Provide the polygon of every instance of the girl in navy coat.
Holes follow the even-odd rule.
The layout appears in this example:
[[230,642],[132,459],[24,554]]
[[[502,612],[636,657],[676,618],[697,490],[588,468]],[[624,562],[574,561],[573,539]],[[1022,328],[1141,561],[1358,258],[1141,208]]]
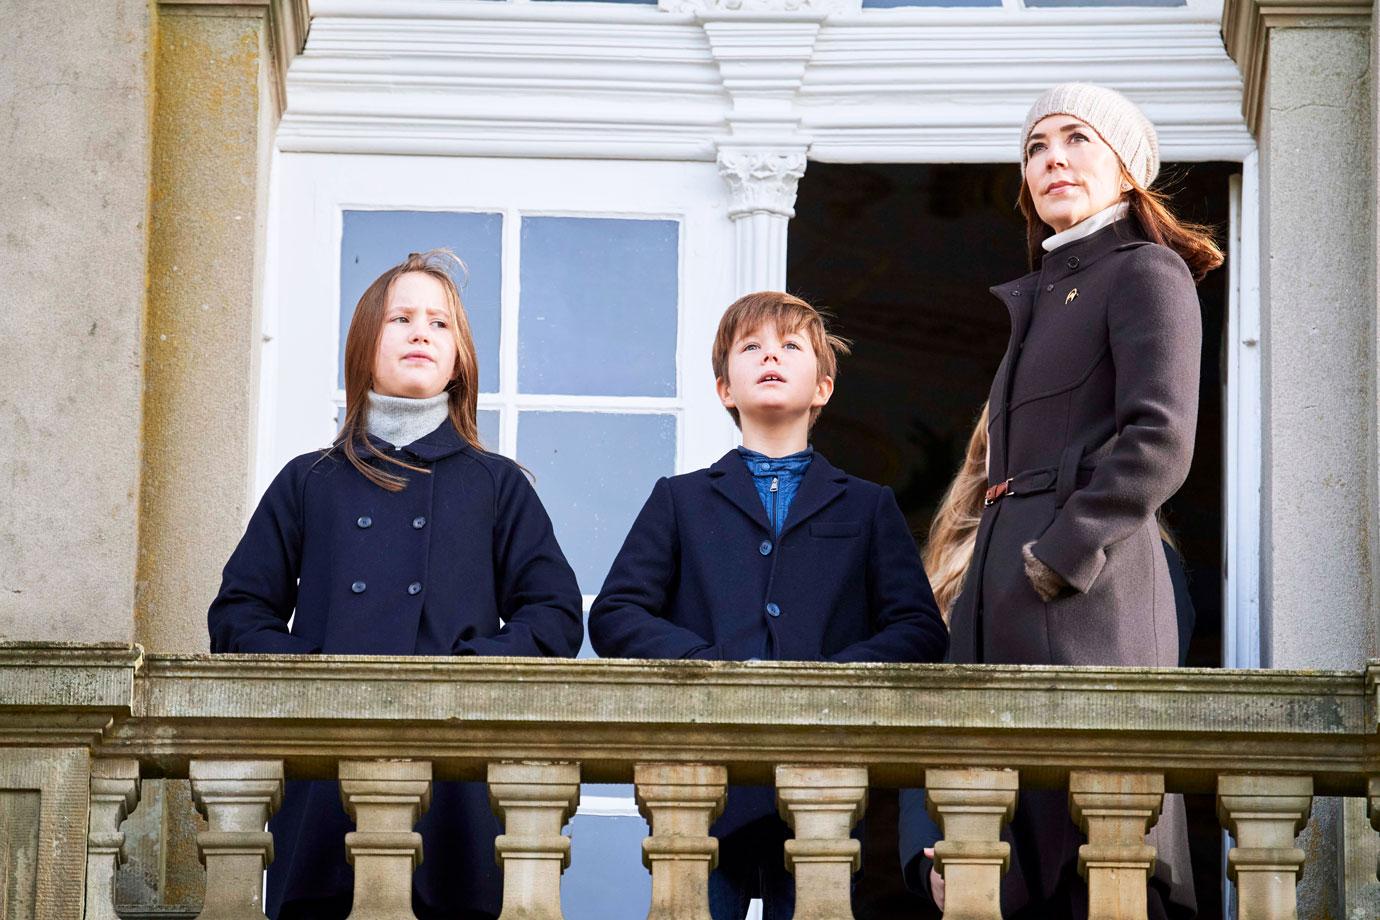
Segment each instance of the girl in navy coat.
[[[292,459],[269,487],[224,570],[222,586],[207,615],[213,653],[574,656],[582,640],[581,594],[532,486],[514,463],[480,449],[476,423],[477,361],[469,324],[446,264],[455,256],[435,251],[415,255],[381,275],[360,298],[346,340],[347,418],[332,448]],[[277,857],[268,870],[267,914],[275,918],[344,918],[351,908],[353,881],[343,841],[352,828],[334,781],[292,781],[272,823]],[[501,878],[492,846],[499,829],[483,784],[439,782],[417,829],[423,836],[423,860],[414,878],[414,907],[419,917],[494,917],[501,908]]]

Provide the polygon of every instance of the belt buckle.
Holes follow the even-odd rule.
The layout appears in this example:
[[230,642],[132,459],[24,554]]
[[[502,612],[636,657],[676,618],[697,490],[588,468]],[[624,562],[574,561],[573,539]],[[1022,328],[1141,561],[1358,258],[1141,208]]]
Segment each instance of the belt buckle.
[[1011,490],[1013,478],[1009,478],[1004,481],[996,485],[989,488],[986,492],[984,498],[984,507],[990,507],[1005,495],[1015,495]]

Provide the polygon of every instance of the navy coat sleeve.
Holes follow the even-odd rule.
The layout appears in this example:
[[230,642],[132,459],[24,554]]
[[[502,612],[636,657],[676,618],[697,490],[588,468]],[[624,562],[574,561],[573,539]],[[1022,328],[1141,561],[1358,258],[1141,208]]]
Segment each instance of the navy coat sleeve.
[[879,489],[878,501],[873,518],[867,567],[868,607],[873,624],[873,635],[847,646],[830,656],[830,660],[838,662],[936,662],[942,660],[948,648],[948,635],[906,521],[890,487]]
[[664,477],[657,482],[612,565],[601,592],[591,609],[589,624],[591,643],[601,657],[682,659],[696,657],[714,657],[711,643],[695,632],[672,623],[663,617],[671,586],[678,574],[679,545],[675,510],[669,482]]
[[307,470],[301,457],[285,466],[266,491],[247,526],[246,531],[223,570],[222,585],[207,614],[212,653],[312,654],[321,649],[288,631],[288,621],[296,605],[298,577],[302,558],[302,496]]
[[583,640],[582,600],[577,580],[557,541],[550,520],[534,489],[519,469],[507,463],[495,477],[495,519],[493,539],[496,590],[500,614],[505,624],[495,635],[458,641],[453,651],[459,655],[575,657]]

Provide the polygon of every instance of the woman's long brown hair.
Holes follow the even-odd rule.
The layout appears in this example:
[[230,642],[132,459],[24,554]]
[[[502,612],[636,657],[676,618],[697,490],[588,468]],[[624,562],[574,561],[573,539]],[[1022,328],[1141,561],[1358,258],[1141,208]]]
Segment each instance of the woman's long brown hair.
[[962,466],[943,497],[932,520],[923,553],[923,563],[941,614],[947,624],[953,604],[960,592],[972,559],[987,484],[988,408],[984,403],[981,414],[969,439]]
[[429,472],[379,451],[367,438],[368,394],[373,385],[373,370],[392,283],[401,275],[415,271],[435,278],[443,287],[450,312],[450,329],[457,343],[455,368],[447,386],[450,420],[463,440],[477,448],[481,446],[477,425],[478,363],[470,325],[450,269],[455,269],[463,276],[465,269],[460,259],[448,249],[438,249],[412,254],[373,281],[358,301],[348,332],[345,349],[346,416],[334,443],[361,474],[387,491],[402,491],[408,478],[370,463],[360,452],[361,445],[371,459],[416,472]]
[[[1215,241],[1213,227],[1179,220],[1170,209],[1168,196],[1161,192],[1142,187],[1122,168],[1122,180],[1131,187],[1123,196],[1140,227],[1150,241],[1168,247],[1179,255],[1187,265],[1196,284],[1201,282],[1208,272],[1220,266],[1225,259]],[[1027,184],[1023,177],[1017,203],[1027,223],[1028,257],[1031,271],[1038,267],[1044,255],[1042,243],[1056,232],[1040,219]]]

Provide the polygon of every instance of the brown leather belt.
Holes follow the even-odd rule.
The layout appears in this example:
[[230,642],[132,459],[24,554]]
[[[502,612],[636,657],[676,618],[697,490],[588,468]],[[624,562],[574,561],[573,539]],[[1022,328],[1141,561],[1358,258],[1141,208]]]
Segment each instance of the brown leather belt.
[[986,490],[983,507],[989,507],[1005,497],[1022,497],[1052,491],[1057,487],[1058,467],[1049,467],[1041,469],[1025,471],[996,484]]

